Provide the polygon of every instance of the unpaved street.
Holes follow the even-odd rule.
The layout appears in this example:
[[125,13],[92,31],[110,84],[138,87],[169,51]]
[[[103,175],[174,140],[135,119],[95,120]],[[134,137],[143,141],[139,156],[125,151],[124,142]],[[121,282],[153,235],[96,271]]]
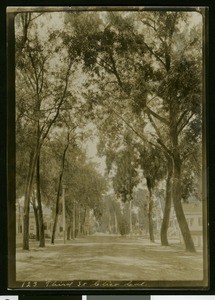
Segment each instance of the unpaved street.
[[31,242],[31,251],[23,251],[20,246],[17,249],[17,280],[21,281],[68,280],[165,280],[202,280],[203,274],[202,272],[203,266],[202,252],[192,253],[185,252],[182,245],[174,245],[170,247],[161,247],[158,242],[154,244],[145,239],[136,237],[100,236],[90,236],[92,237],[79,238],[73,241],[67,241],[66,245],[62,244],[62,241],[57,241],[56,245],[51,245],[48,240],[45,248],[39,248],[36,242]]

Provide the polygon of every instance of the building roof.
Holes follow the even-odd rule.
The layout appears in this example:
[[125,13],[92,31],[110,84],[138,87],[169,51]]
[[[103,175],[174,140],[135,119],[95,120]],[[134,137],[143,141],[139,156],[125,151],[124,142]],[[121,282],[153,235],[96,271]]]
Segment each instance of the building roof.
[[195,203],[185,203],[181,204],[183,205],[183,208],[185,215],[190,214],[202,214],[202,203],[199,201]]

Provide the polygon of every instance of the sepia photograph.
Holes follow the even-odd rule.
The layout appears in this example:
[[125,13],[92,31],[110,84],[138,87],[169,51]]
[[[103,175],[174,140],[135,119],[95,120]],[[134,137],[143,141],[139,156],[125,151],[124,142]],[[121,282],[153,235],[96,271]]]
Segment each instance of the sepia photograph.
[[14,147],[9,148],[9,157],[14,155],[14,165],[10,164],[9,175],[10,180],[8,228],[9,236],[9,288],[40,289],[123,289],[168,288],[208,288],[208,214],[206,172],[206,130],[205,126],[206,88],[206,60],[207,26],[206,7],[181,8],[107,7],[8,7],[8,52],[9,92],[8,99],[11,115],[8,127],[10,138],[14,140]]

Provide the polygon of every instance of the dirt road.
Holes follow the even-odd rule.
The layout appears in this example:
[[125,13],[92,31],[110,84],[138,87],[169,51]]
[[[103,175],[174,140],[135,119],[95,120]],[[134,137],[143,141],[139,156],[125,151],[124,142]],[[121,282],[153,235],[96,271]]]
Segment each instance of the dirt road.
[[134,237],[102,236],[90,236],[92,237],[80,238],[73,241],[68,241],[65,245],[59,240],[54,246],[47,241],[45,249],[39,248],[35,242],[31,243],[31,251],[23,251],[20,246],[17,249],[17,280],[21,281],[48,280],[147,280],[202,280],[203,274],[203,261],[201,252],[193,253],[185,252],[182,245],[176,245],[169,247],[161,247],[158,243],[152,244],[146,239]]

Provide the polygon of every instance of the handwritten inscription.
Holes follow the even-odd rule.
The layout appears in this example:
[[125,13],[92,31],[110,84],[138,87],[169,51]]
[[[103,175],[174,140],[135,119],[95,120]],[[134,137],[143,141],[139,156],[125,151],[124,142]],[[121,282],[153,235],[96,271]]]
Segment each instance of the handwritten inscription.
[[124,288],[128,287],[129,288],[133,288],[144,287],[147,283],[143,281],[128,281],[124,282],[112,281],[78,281],[74,280],[76,281],[44,281],[46,282],[29,281],[23,282],[21,285],[22,288],[37,288],[41,287],[52,288],[70,288],[74,287],[85,288]]
[[36,288],[38,286],[38,282],[36,281],[31,282],[33,281],[31,281],[27,281],[29,282],[23,282],[21,285],[21,287],[26,288]]

